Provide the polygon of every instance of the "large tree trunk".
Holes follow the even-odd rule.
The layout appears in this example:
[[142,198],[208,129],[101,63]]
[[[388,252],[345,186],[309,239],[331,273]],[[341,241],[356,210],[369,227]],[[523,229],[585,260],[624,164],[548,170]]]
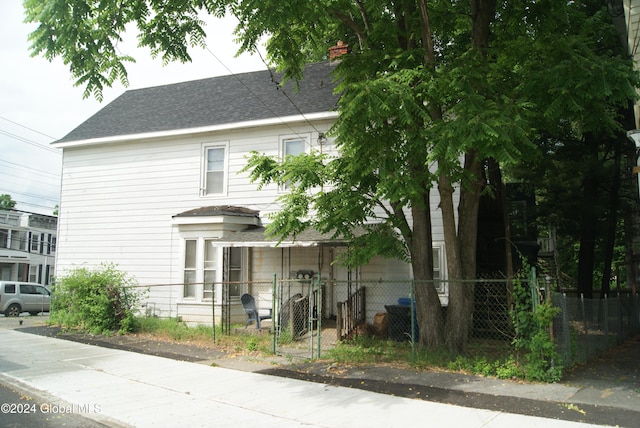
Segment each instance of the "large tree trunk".
[[465,332],[467,323],[471,316],[470,312],[465,312],[466,302],[466,292],[465,287],[469,285],[463,282],[461,254],[456,229],[453,196],[453,187],[447,175],[440,175],[439,180],[440,207],[442,212],[449,290],[449,302],[447,310],[447,316],[445,334],[445,339],[447,346],[451,351],[459,353],[466,351]]
[[604,248],[604,257],[603,274],[601,282],[601,299],[609,295],[612,273],[612,265],[618,219],[619,201],[620,188],[621,182],[620,178],[621,172],[621,143],[617,139],[614,143],[614,164],[608,209],[607,220],[607,227]]
[[503,243],[504,255],[501,261],[500,268],[509,279],[513,276],[513,269],[512,247],[510,227],[510,222],[506,187],[503,181],[499,163],[493,158],[486,159],[487,168],[486,175],[486,181],[493,190],[493,197],[495,198],[496,208],[499,212],[498,217],[501,222],[501,235],[497,235],[494,239],[501,241]]
[[[476,152],[472,150],[465,155],[465,170],[471,173],[471,181],[469,186],[460,186],[460,203],[458,209],[459,221],[457,234],[453,198],[453,188],[448,177],[444,175],[439,176],[440,203],[443,219],[449,286],[449,302],[445,332],[445,341],[449,350],[458,353],[466,352],[473,319],[473,305],[474,293],[473,282],[463,281],[475,279],[476,269],[477,224],[481,185],[481,165]],[[495,0],[472,0],[471,5],[472,32],[471,39],[472,48],[477,49],[484,55],[489,44],[490,24],[495,14]]]
[[415,290],[416,310],[420,334],[419,339],[420,345],[429,348],[435,348],[441,346],[443,342],[443,320],[441,314],[441,304],[436,290],[433,283],[433,257],[431,221],[428,190],[424,196],[425,200],[423,206],[412,206],[413,226],[412,238],[410,242],[411,259],[415,283]]
[[587,176],[584,181],[583,198],[583,205],[587,208],[583,210],[580,229],[580,242],[578,266],[578,294],[590,300],[593,296],[593,273],[595,258],[595,248],[597,232],[596,229],[598,220],[596,215],[597,197],[597,180],[591,171],[587,171]]
[[[473,177],[471,182],[466,186],[461,186],[458,213],[458,233],[455,237],[455,221],[453,213],[453,200],[450,196],[452,192],[444,192],[447,180],[441,178],[440,185],[441,203],[447,250],[447,257],[449,280],[449,305],[447,313],[445,340],[449,349],[454,352],[461,353],[466,352],[473,321],[474,291],[474,284],[471,280],[475,280],[476,268],[477,228],[480,193],[482,186],[482,166],[475,152],[469,152],[465,157],[465,168]],[[455,242],[454,248],[449,251],[449,242]],[[454,257],[456,263],[452,265],[450,257]]]

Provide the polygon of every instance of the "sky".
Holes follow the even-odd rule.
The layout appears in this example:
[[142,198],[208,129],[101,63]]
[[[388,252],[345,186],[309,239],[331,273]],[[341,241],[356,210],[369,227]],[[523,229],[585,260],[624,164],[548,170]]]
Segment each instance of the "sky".
[[129,77],[129,87],[125,88],[119,83],[104,91],[102,104],[92,98],[83,99],[84,88],[75,86],[68,69],[59,59],[49,62],[41,57],[31,57],[27,35],[35,28],[34,24],[25,25],[22,0],[1,0],[0,8],[0,194],[9,194],[17,203],[15,209],[51,215],[59,199],[62,151],[49,146],[53,142],[60,139],[128,89],[136,89],[236,73],[267,69],[258,55],[244,54],[235,59],[238,46],[234,41],[233,30],[236,23],[231,19],[207,18],[208,50],[196,48],[191,51],[193,62],[185,64],[175,63],[163,66],[160,59],[151,59],[149,50],[137,48],[135,34],[128,34],[119,46],[122,53],[132,55],[138,62],[126,65]]

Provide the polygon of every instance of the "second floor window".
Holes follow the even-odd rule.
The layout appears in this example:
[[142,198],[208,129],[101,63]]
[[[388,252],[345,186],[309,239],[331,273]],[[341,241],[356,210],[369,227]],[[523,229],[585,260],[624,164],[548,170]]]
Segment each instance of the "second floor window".
[[203,154],[204,159],[203,172],[203,187],[202,192],[204,196],[213,195],[221,195],[226,193],[226,164],[226,153],[227,151],[226,146],[220,145],[205,146]]
[[306,141],[302,138],[292,138],[290,139],[285,139],[284,141],[283,154],[285,159],[288,156],[297,156],[305,152],[305,147]]
[[[297,156],[302,154],[306,152],[307,139],[300,137],[294,137],[292,138],[284,138],[282,141],[282,156],[283,160],[290,156]],[[290,183],[285,183],[282,190],[286,190],[290,188]]]
[[39,248],[39,235],[35,233],[34,232],[31,236],[31,252],[38,252]]

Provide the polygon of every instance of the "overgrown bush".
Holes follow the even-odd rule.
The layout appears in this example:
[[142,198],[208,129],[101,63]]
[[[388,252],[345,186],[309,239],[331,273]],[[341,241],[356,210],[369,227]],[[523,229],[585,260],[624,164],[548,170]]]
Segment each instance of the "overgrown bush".
[[139,306],[143,293],[140,289],[134,288],[137,284],[135,280],[116,268],[115,264],[102,264],[96,269],[78,268],[70,272],[67,276],[57,279],[53,287],[53,295],[50,319],[52,323],[68,327],[79,328],[95,334],[100,334],[117,332],[121,333],[133,331],[135,318],[134,311]]
[[511,316],[516,335],[513,341],[517,354],[523,353],[524,359],[523,370],[526,379],[534,381],[555,382],[562,378],[562,367],[559,360],[559,355],[556,351],[555,345],[550,334],[550,327],[555,316],[559,313],[560,309],[552,305],[548,300],[540,303],[537,288],[525,285],[519,278],[514,281],[514,307],[511,312]]

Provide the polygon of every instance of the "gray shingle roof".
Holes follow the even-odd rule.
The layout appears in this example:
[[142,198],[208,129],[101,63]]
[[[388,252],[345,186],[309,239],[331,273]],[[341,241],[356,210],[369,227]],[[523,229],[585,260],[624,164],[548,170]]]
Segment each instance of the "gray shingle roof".
[[[303,114],[334,111],[339,97],[332,92],[335,86],[330,75],[333,68],[329,63],[316,63],[306,67],[303,78],[299,83],[299,92],[295,91],[293,82],[287,82],[281,91],[277,87],[269,70],[224,76],[135,90],[128,90],[57,142],[66,142],[108,137],[195,128]],[[277,81],[281,81],[281,74],[274,73]]]
[[254,210],[244,207],[224,205],[222,206],[210,206],[193,209],[175,215],[175,217],[189,217],[212,216],[222,216],[226,215],[235,216],[254,217],[259,218],[259,211]]

